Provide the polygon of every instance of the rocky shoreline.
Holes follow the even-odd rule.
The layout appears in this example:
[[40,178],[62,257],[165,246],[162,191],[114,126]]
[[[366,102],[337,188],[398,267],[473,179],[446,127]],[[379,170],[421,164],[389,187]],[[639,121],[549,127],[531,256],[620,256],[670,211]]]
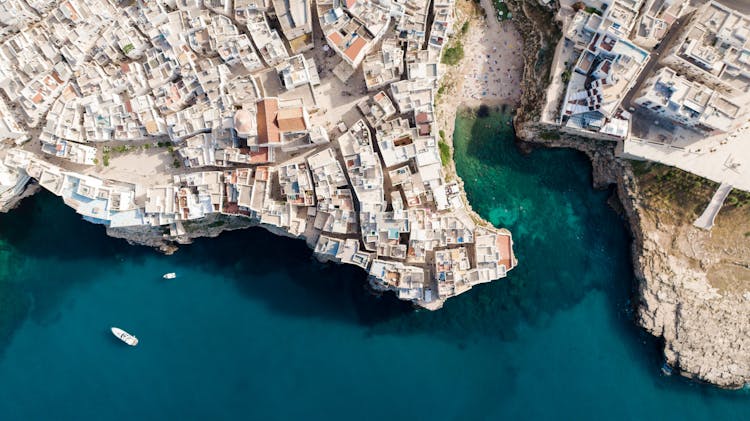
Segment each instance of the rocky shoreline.
[[636,284],[636,323],[653,335],[663,339],[665,361],[683,376],[729,389],[739,389],[750,383],[750,340],[742,333],[750,330],[750,293],[718,292],[705,278],[711,263],[701,259],[699,268],[690,268],[691,259],[670,254],[661,243],[665,237],[678,242],[680,236],[691,236],[690,241],[707,235],[689,227],[682,231],[678,227],[658,219],[659,209],[648,209],[643,202],[639,190],[638,180],[628,162],[615,157],[615,142],[578,137],[556,131],[555,126],[539,123],[539,112],[544,104],[546,84],[549,79],[549,62],[553,59],[540,57],[537,51],[550,51],[550,45],[554,45],[556,24],[551,11],[543,12],[535,3],[522,0],[508,0],[507,4],[514,14],[514,21],[520,28],[524,39],[525,63],[522,83],[524,94],[514,121],[519,148],[529,151],[536,147],[559,147],[576,149],[586,154],[591,159],[594,188],[605,188],[615,184],[619,204],[618,209],[626,220],[632,236],[632,258]]
[[[724,388],[739,388],[750,382],[750,340],[741,333],[750,330],[750,301],[737,294],[720,294],[710,288],[707,282],[692,282],[701,275],[674,266],[681,263],[659,246],[658,235],[674,228],[663,222],[652,224],[640,198],[637,180],[629,163],[616,158],[614,142],[584,138],[556,131],[555,127],[538,122],[545,98],[552,55],[560,31],[550,11],[530,0],[505,0],[513,15],[513,21],[523,38],[524,68],[521,84],[523,92],[513,121],[520,148],[527,151],[537,147],[559,147],[576,149],[586,154],[591,159],[594,188],[605,188],[614,185],[632,236],[632,257],[637,286],[637,323],[652,334],[663,338],[666,361],[684,376],[711,383]],[[215,237],[224,231],[261,226],[277,234],[289,236],[285,231],[272,229],[246,218],[217,215],[185,225],[183,233],[175,234],[156,227],[140,227],[124,229],[107,228],[107,234],[137,244],[156,248],[167,254],[173,253],[180,244],[187,244],[197,237]],[[477,222],[484,222],[470,207],[463,190],[463,183],[455,172],[455,165],[451,160],[448,164],[450,174],[458,179],[467,208]],[[1,211],[7,211],[24,197],[34,194],[39,187],[31,182],[21,196]],[[452,124],[445,119],[448,142],[452,138]],[[455,117],[455,111],[446,114]]]

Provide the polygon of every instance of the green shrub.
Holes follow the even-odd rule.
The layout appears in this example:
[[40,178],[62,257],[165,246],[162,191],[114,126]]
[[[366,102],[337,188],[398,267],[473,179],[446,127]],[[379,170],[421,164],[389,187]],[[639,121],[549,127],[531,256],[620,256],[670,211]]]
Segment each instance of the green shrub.
[[450,161],[451,157],[451,153],[449,145],[444,141],[440,139],[439,144],[440,156],[443,166],[447,166],[447,165]]
[[571,71],[568,69],[567,69],[562,73],[561,78],[563,83],[568,83],[570,80],[571,75]]
[[462,60],[464,56],[464,52],[463,47],[461,42],[457,42],[453,47],[446,48],[443,53],[442,62],[443,64],[454,65],[458,64]]

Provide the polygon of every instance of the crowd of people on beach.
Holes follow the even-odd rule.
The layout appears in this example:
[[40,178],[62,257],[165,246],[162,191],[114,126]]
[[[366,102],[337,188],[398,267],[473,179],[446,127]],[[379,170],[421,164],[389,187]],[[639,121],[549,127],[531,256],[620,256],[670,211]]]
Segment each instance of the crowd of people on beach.
[[477,31],[466,42],[467,47],[466,67],[464,71],[463,91],[467,97],[477,100],[489,100],[515,102],[520,98],[522,92],[520,82],[523,57],[521,53],[522,42],[518,33],[507,25],[502,25],[502,31],[491,30],[485,22],[483,31]]

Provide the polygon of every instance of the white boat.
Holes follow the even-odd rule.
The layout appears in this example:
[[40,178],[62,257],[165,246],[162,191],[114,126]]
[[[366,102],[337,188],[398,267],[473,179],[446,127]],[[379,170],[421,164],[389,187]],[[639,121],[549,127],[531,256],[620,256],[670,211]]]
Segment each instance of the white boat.
[[111,330],[114,336],[115,336],[122,341],[131,346],[136,346],[138,343],[138,339],[134,336],[117,327],[111,327]]
[[163,275],[163,278],[166,279],[172,279],[176,278],[176,274],[175,272],[171,272]]

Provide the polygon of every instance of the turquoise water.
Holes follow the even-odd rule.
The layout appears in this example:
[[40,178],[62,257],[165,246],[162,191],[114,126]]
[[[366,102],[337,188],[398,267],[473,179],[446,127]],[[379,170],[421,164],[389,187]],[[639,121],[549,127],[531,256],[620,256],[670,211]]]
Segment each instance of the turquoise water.
[[[104,228],[86,223],[49,193],[39,194],[0,219],[0,419],[328,419],[634,419],[745,419],[750,409],[750,396],[743,392],[726,392],[659,375],[659,345],[632,325],[629,302],[632,284],[626,228],[605,203],[609,193],[590,190],[590,167],[584,156],[566,150],[539,150],[525,157],[515,150],[504,116],[492,115],[499,123],[460,117],[457,122],[457,165],[475,209],[493,222],[512,229],[521,265],[505,280],[475,288],[437,312],[417,311],[389,296],[373,297],[364,288],[365,273],[355,268],[316,264],[303,242],[277,237],[260,229],[223,233],[219,238],[200,240],[169,257],[104,236]],[[137,334],[141,342],[137,348],[126,347],[107,332],[113,324]],[[165,282],[160,274],[176,270],[179,278]]]

